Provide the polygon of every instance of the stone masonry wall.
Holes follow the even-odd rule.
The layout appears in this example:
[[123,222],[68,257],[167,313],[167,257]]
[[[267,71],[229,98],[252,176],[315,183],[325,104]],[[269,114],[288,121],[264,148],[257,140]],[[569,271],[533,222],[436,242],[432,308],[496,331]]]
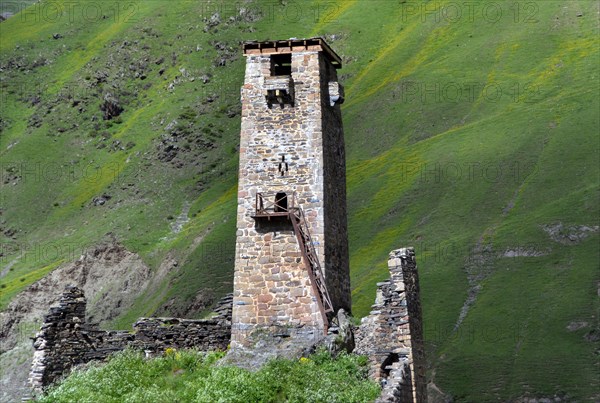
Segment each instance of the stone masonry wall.
[[411,247],[391,251],[388,263],[391,276],[390,280],[378,284],[376,301],[369,316],[365,317],[356,332],[356,353],[370,356],[370,372],[373,378],[382,384],[383,391],[379,401],[426,402],[425,362],[418,278],[414,251]]
[[[291,76],[271,76],[271,60],[269,55],[247,55],[245,81],[241,91],[242,111],[238,197],[237,230],[232,337],[232,347],[248,345],[247,337],[256,329],[283,325],[298,329],[313,329],[324,336],[325,323],[309,278],[291,222],[287,221],[258,224],[253,218],[257,193],[262,192],[273,202],[277,192],[286,192],[290,201],[294,193],[297,205],[303,209],[335,308],[349,308],[350,294],[347,260],[347,245],[345,215],[345,181],[341,181],[339,170],[344,165],[343,160],[335,169],[331,167],[340,152],[337,147],[330,157],[325,158],[326,136],[330,135],[329,124],[324,125],[323,105],[330,109],[328,90],[324,89],[323,63],[329,63],[317,49],[291,52]],[[265,96],[266,89],[284,85],[294,101],[269,105]],[[340,124],[333,134],[337,139],[341,136],[341,117],[338,116],[332,125]],[[287,170],[282,173],[279,163],[287,164]],[[327,219],[332,226],[326,234]],[[336,204],[328,205],[333,198]],[[325,171],[336,174],[325,175]]]
[[99,329],[98,325],[85,321],[86,300],[82,291],[76,287],[68,287],[61,297],[59,305],[50,309],[39,332],[35,336],[33,345],[35,350],[29,382],[35,393],[40,393],[44,388],[64,375],[74,366],[96,360],[104,360],[111,354],[129,347],[155,353],[164,351],[167,347],[178,348],[189,348],[193,347],[206,351],[218,349],[225,350],[229,343],[231,332],[231,296],[223,298],[218,305],[216,317],[206,320],[193,320],[173,318],[142,318],[135,323],[133,333],[125,331],[106,331]]
[[385,367],[388,372],[387,378],[382,381],[382,391],[376,403],[388,403],[395,402],[406,403],[415,401],[413,393],[410,363],[408,357],[402,357],[397,361],[391,362],[385,365]]
[[336,312],[340,308],[351,313],[351,297],[349,263],[349,255],[347,235],[346,178],[344,135],[340,102],[336,102],[332,106],[330,89],[331,85],[342,86],[338,83],[337,70],[326,59],[324,55],[320,54],[320,60],[321,93],[325,95],[321,97],[321,103],[323,143],[323,170],[324,202],[325,248],[324,252],[326,257],[324,271],[326,284]]
[[[247,344],[247,338],[255,328],[272,326],[282,322],[294,327],[324,328],[324,324],[320,314],[315,295],[305,271],[301,253],[290,222],[265,228],[257,227],[253,217],[257,192],[264,192],[272,201],[278,191],[286,192],[291,198],[292,192],[296,192],[297,202],[302,204],[314,241],[321,241],[322,215],[317,214],[322,207],[319,188],[321,184],[314,168],[322,164],[317,157],[320,153],[320,133],[315,133],[319,123],[309,111],[311,99],[318,96],[318,62],[315,55],[311,60],[310,55],[293,55],[292,60],[292,79],[300,66],[314,73],[312,79],[307,75],[303,83],[294,83],[295,104],[268,107],[263,88],[265,80],[270,74],[270,58],[263,56],[247,56],[245,81],[242,91],[242,123],[240,143],[240,164],[238,196],[237,236],[234,281],[234,293],[232,347]],[[283,177],[277,169],[283,155],[288,164],[288,172]],[[304,131],[304,135],[292,135],[300,129]],[[318,248],[319,258],[323,257],[322,249]]]

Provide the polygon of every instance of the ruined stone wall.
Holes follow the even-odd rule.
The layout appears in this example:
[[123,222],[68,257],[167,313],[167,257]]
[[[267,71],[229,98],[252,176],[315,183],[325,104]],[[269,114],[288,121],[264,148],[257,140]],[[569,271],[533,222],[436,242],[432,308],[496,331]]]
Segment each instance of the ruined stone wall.
[[[324,147],[321,99],[329,94],[322,89],[321,68],[324,61],[315,50],[291,53],[291,79],[287,79],[288,92],[293,94],[293,103],[268,105],[264,92],[274,80],[283,80],[278,77],[271,77],[270,57],[262,55],[247,55],[246,77],[242,90],[242,115],[239,174],[236,258],[234,280],[234,301],[232,346],[243,345],[248,334],[257,327],[266,327],[284,324],[294,327],[324,329],[324,322],[302,258],[301,252],[290,221],[257,226],[253,217],[257,192],[264,192],[273,200],[276,192],[287,192],[289,199],[295,192],[297,204],[302,207],[307,219],[314,245],[326,277],[336,281],[342,280],[332,272],[341,269],[342,263],[329,264],[332,248],[326,253],[325,219],[324,178]],[[349,286],[339,288],[348,294],[344,299],[336,291],[334,305],[341,300],[345,307],[349,300]],[[342,227],[342,220],[335,218],[331,221],[340,223],[335,229],[331,229],[329,238],[333,240],[332,231]],[[287,163],[288,170],[281,175],[279,162]],[[346,256],[347,246],[339,248],[339,256]],[[328,211],[336,218],[333,205]],[[340,239],[334,246],[343,244]]]
[[144,350],[150,352],[162,352],[167,348],[195,348],[206,351],[227,348],[231,333],[231,296],[224,298],[220,301],[215,318],[205,320],[193,320],[173,318],[142,318],[135,323],[133,333],[125,331],[106,331],[99,329],[98,325],[86,322],[86,300],[82,291],[76,287],[68,287],[62,296],[58,305],[50,309],[39,332],[35,336],[33,345],[35,350],[29,380],[33,390],[38,393],[68,372],[74,366],[96,360],[104,360],[111,354],[129,348]]
[[410,362],[407,357],[403,357],[396,361],[385,366],[385,370],[388,371],[388,375],[382,382],[382,391],[375,403],[387,403],[396,402],[406,403],[415,401],[413,393]]
[[66,291],[61,298],[58,306],[50,308],[49,312],[45,317],[41,329],[35,336],[33,345],[35,350],[29,381],[33,389],[39,392],[45,387],[59,378],[74,366],[94,360],[102,360],[112,353],[123,350],[135,338],[130,333],[121,331],[109,332],[100,330],[97,325],[86,323],[85,317],[86,301],[83,293],[78,287],[68,287]]
[[218,350],[225,350],[229,344],[231,335],[230,323],[224,322],[222,318],[209,319],[205,320],[195,320],[175,318],[141,318],[134,326],[135,331],[134,340],[129,346],[138,349],[142,349],[146,351],[158,352],[162,352],[167,348],[196,348],[203,351]]
[[[387,262],[392,265],[390,268],[392,282],[399,283],[404,282],[409,324],[409,333],[402,338],[402,341],[411,348],[411,365],[414,393],[416,397],[426,395],[426,367],[425,348],[423,335],[422,312],[420,300],[420,292],[417,268],[414,250],[413,248],[407,248],[394,251],[389,256],[394,258]],[[417,397],[416,402],[424,399],[419,400]]]
[[411,247],[391,251],[388,262],[391,278],[387,281],[378,283],[376,301],[369,316],[365,317],[356,332],[356,353],[369,356],[371,377],[381,382],[383,388],[382,401],[393,396],[397,397],[410,391],[412,396],[409,400],[399,400],[403,402],[426,402],[425,360],[418,278],[414,251]]

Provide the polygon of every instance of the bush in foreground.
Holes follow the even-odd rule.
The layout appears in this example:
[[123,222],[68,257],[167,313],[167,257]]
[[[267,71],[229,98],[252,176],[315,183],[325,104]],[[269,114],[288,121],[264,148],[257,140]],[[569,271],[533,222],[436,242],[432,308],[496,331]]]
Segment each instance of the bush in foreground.
[[334,359],[326,352],[319,352],[309,358],[302,358],[296,361],[279,359],[270,362],[257,372],[252,372],[232,366],[219,366],[215,364],[225,353],[204,353],[193,351],[176,351],[168,349],[165,356],[146,360],[141,352],[127,351],[115,355],[105,364],[93,364],[85,369],[76,370],[59,385],[51,389],[39,402],[117,403],[166,402],[238,402],[243,403],[260,402],[366,402],[374,400],[379,394],[380,390],[376,384],[367,379],[366,357],[344,354]]

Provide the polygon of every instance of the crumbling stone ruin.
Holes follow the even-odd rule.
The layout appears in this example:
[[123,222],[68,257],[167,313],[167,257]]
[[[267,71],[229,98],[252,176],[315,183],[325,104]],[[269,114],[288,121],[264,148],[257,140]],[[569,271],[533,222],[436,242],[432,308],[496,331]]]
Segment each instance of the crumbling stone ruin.
[[[425,359],[422,332],[418,276],[413,248],[403,248],[391,252],[388,264],[391,276],[389,280],[378,284],[376,301],[369,316],[365,317],[359,327],[352,326],[346,312],[341,308],[332,319],[326,336],[313,335],[312,339],[304,338],[305,343],[300,343],[301,350],[290,332],[299,330],[284,326],[268,329],[261,335],[252,335],[258,341],[255,352],[247,358],[254,363],[249,368],[257,368],[262,361],[261,349],[266,351],[265,358],[274,357],[273,350],[279,350],[279,356],[286,356],[286,347],[291,357],[299,351],[306,354],[322,344],[335,354],[341,351],[369,356],[371,377],[382,385],[382,393],[377,402],[426,402]],[[215,316],[209,319],[197,320],[174,318],[141,318],[133,325],[134,331],[107,331],[99,329],[98,325],[86,321],[86,300],[80,288],[70,286],[63,294],[58,305],[50,309],[40,330],[34,338],[35,351],[29,381],[35,393],[40,393],[47,387],[77,365],[96,360],[104,360],[112,353],[129,348],[144,350],[149,355],[162,353],[168,348],[195,348],[202,351],[225,350],[230,342],[231,334],[232,294],[222,298],[215,309]]]
[[391,251],[388,262],[391,278],[379,284],[374,308],[357,329],[348,317],[351,303],[346,213],[345,156],[340,104],[344,101],[344,89],[338,82],[336,69],[341,68],[341,58],[320,38],[245,43],[243,49],[247,60],[245,81],[242,90],[242,117],[234,293],[221,301],[214,318],[203,320],[168,318],[142,318],[134,326],[134,332],[104,331],[85,320],[85,298],[79,288],[71,287],[65,292],[58,307],[52,308],[34,342],[35,354],[30,379],[32,385],[38,392],[76,365],[105,358],[110,354],[128,347],[161,353],[168,347],[207,350],[231,348],[226,358],[228,363],[255,368],[268,359],[276,357],[295,358],[323,345],[335,354],[343,350],[369,357],[370,375],[383,386],[379,402],[426,402],[425,362],[418,277],[414,249],[407,248]]
[[368,356],[370,361],[370,375],[382,384],[383,390],[379,402],[422,402],[426,400],[425,360],[418,277],[414,251],[411,247],[391,251],[388,262],[391,276],[389,280],[377,284],[377,296],[370,315],[364,318],[355,333],[356,343],[355,353]]
[[86,298],[78,287],[68,286],[56,307],[51,307],[45,318],[40,330],[35,336],[33,346],[35,350],[29,380],[30,385],[35,393],[41,393],[43,389],[64,375],[74,366],[97,360],[104,360],[111,354],[129,348],[143,350],[150,354],[163,352],[168,348],[195,348],[205,351],[226,349],[229,343],[231,331],[231,295],[224,297],[217,305],[214,318],[202,320],[195,320],[172,318],[140,318],[133,326],[135,332],[101,330],[98,325],[86,322]]

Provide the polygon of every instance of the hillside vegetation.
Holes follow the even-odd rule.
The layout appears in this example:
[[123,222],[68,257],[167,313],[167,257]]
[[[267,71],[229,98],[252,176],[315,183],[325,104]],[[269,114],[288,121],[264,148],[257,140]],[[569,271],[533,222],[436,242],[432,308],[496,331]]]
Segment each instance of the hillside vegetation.
[[38,401],[43,403],[100,402],[110,403],[133,402],[223,402],[234,403],[261,402],[302,402],[311,401],[318,402],[360,403],[373,400],[380,394],[379,385],[367,379],[366,357],[344,354],[333,360],[327,350],[296,361],[280,359],[267,364],[257,372],[230,366],[220,366],[215,362],[224,356],[225,352],[204,354],[192,351],[177,351],[168,349],[164,357],[146,360],[142,353],[126,351],[114,357],[105,365],[94,365],[84,371],[76,371],[66,381]]
[[445,393],[461,401],[509,400],[524,396],[565,396],[571,399],[599,399],[598,356],[600,289],[598,240],[599,184],[599,4],[594,1],[504,1],[468,3],[445,1],[418,2],[389,0],[212,2],[152,0],[102,3],[86,2],[72,9],[60,1],[38,3],[0,24],[0,82],[3,106],[0,114],[1,208],[0,307],[4,308],[19,291],[111,236],[140,256],[155,271],[166,258],[178,261],[156,289],[143,290],[131,308],[106,326],[128,329],[134,318],[156,314],[202,315],[214,300],[232,289],[240,109],[239,96],[245,68],[240,41],[323,36],[344,59],[341,80],[347,90],[343,112],[347,154],[349,223],[354,316],[367,315],[377,282],[387,278],[387,252],[402,246],[415,246],[419,268],[430,379]]

